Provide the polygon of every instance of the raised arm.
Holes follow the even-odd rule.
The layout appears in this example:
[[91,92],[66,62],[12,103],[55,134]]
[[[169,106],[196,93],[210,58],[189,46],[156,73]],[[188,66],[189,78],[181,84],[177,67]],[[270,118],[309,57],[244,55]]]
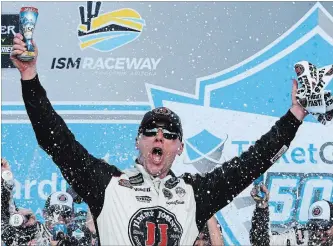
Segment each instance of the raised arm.
[[288,148],[301,122],[295,118],[289,110],[288,113],[279,120],[271,129],[271,130],[256,141],[255,145],[250,147],[248,151],[242,153],[240,157],[236,157],[203,176],[198,174],[194,176],[187,174],[184,175],[185,182],[191,183],[195,193],[197,208],[197,222],[199,226],[206,221],[214,214],[230,202],[242,191],[246,188],[257,178],[261,175],[278,160],[278,159]]
[[210,240],[212,246],[224,246],[224,244],[222,236],[222,230],[220,229],[220,225],[219,225],[215,216],[212,216],[207,222],[209,232]]
[[186,182],[192,185],[195,195],[197,212],[196,220],[200,231],[203,225],[210,217],[229,203],[241,192],[269,168],[286,152],[295,136],[298,129],[307,113],[298,103],[296,99],[297,87],[297,83],[294,79],[292,90],[292,106],[284,116],[279,119],[271,129],[265,134],[247,151],[225,163],[220,167],[215,169],[211,172],[204,175],[193,175],[185,174],[183,177]]
[[[104,196],[105,190],[113,175],[119,175],[120,171],[115,167],[108,164],[94,157],[78,142],[61,117],[56,113],[47,97],[47,95],[39,80],[36,70],[36,57],[33,61],[23,62],[17,59],[16,55],[21,53],[25,49],[25,45],[20,34],[16,34],[11,58],[14,64],[21,73],[22,93],[26,109],[38,142],[42,149],[49,154],[60,169],[64,177],[67,181],[74,189],[89,205],[95,217],[98,217],[104,202]],[[38,54],[37,46],[35,46],[37,53]]]
[[251,195],[256,203],[256,206],[251,220],[250,241],[252,246],[269,246],[270,244],[270,236],[269,219],[270,221],[269,214],[269,209],[268,204],[269,198],[269,194],[268,190],[266,186],[263,185],[259,188],[264,192],[265,196],[263,197],[257,196],[259,190],[255,188],[252,189],[251,194]]
[[214,214],[229,203],[241,192],[275,163],[289,147],[291,142],[294,138],[298,129],[307,113],[298,103],[296,99],[297,86],[297,82],[293,80],[292,97],[292,105],[286,114],[277,121],[273,127],[250,147],[248,151],[242,153],[240,157],[236,157],[225,163],[220,167],[215,169],[211,172],[204,175],[195,175],[185,174],[183,177],[186,182],[192,185],[195,194],[196,202],[196,215],[197,224],[200,230],[205,222]]
[[269,246],[270,244],[269,222],[269,211],[268,207],[260,207],[256,206],[253,215],[251,222],[250,239],[251,245],[254,246]]

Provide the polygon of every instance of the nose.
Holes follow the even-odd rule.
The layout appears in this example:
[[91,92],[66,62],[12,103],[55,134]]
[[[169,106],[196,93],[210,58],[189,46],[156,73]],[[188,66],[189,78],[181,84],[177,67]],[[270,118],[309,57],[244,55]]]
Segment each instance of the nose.
[[156,136],[156,140],[159,141],[163,141],[164,140],[163,133],[162,129],[159,128],[157,133]]

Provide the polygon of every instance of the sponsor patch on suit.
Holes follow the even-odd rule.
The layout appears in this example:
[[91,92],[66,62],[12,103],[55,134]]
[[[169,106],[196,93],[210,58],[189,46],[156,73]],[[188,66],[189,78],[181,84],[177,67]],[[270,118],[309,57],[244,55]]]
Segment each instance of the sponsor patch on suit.
[[120,179],[118,182],[118,183],[120,186],[124,186],[124,187],[132,189],[133,187],[130,182],[129,180],[124,179]]
[[146,203],[150,203],[152,200],[152,198],[148,196],[136,196],[137,201]]
[[131,177],[129,177],[129,181],[131,185],[135,186],[139,186],[143,184],[144,182],[143,176],[140,172],[139,174]]
[[169,179],[165,182],[165,187],[169,189],[171,189],[175,187],[180,181],[177,177],[173,177]]
[[167,189],[163,188],[162,191],[165,197],[170,200],[170,198],[171,200],[173,196],[171,192],[172,191],[170,191]]
[[184,189],[180,187],[177,187],[176,189],[176,193],[179,197],[183,197],[186,193]]

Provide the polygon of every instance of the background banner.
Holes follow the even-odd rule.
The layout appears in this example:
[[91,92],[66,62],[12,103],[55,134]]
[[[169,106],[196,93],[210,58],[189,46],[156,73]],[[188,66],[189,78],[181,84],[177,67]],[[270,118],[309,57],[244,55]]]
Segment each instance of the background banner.
[[[135,140],[139,123],[145,111],[158,106],[169,107],[180,115],[183,121],[185,150],[182,156],[178,157],[173,167],[176,174],[206,172],[245,150],[274,124],[290,107],[292,78],[297,78],[292,65],[301,60],[307,60],[319,67],[333,64],[333,2],[298,2],[102,2],[2,2],[2,154],[10,163],[16,179],[15,200],[19,206],[32,208],[39,217],[47,197],[51,192],[66,188],[67,184],[51,159],[38,146],[21,98],[20,78],[17,70],[10,67],[4,58],[8,56],[13,33],[18,31],[16,19],[21,7],[28,4],[39,9],[39,13],[34,38],[39,48],[38,67],[39,76],[56,110],[66,121],[78,140],[94,155],[122,169],[132,166],[136,157]],[[271,192],[270,211],[272,229],[282,230],[296,222],[303,224],[307,221],[307,211],[311,203],[322,198],[333,201],[333,126],[324,127],[308,115],[291,147],[265,175],[265,182]],[[217,214],[227,245],[249,245],[249,233],[254,206],[249,187]],[[333,90],[333,82],[326,89]],[[83,204],[76,209],[86,209]]]

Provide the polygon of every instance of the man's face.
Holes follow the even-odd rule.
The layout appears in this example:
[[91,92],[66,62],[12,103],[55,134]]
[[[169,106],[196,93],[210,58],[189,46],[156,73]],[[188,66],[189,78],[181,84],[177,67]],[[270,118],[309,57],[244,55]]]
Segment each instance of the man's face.
[[165,177],[172,165],[176,156],[181,154],[183,150],[183,143],[178,139],[180,138],[172,139],[175,134],[162,128],[154,128],[152,129],[145,129],[142,134],[140,134],[137,140],[137,148],[139,149],[140,155],[139,160],[149,174],[154,176],[158,176],[161,178]]
[[311,231],[310,234],[310,239],[311,245],[329,246],[333,245],[333,225],[330,229],[326,230],[319,230]]

